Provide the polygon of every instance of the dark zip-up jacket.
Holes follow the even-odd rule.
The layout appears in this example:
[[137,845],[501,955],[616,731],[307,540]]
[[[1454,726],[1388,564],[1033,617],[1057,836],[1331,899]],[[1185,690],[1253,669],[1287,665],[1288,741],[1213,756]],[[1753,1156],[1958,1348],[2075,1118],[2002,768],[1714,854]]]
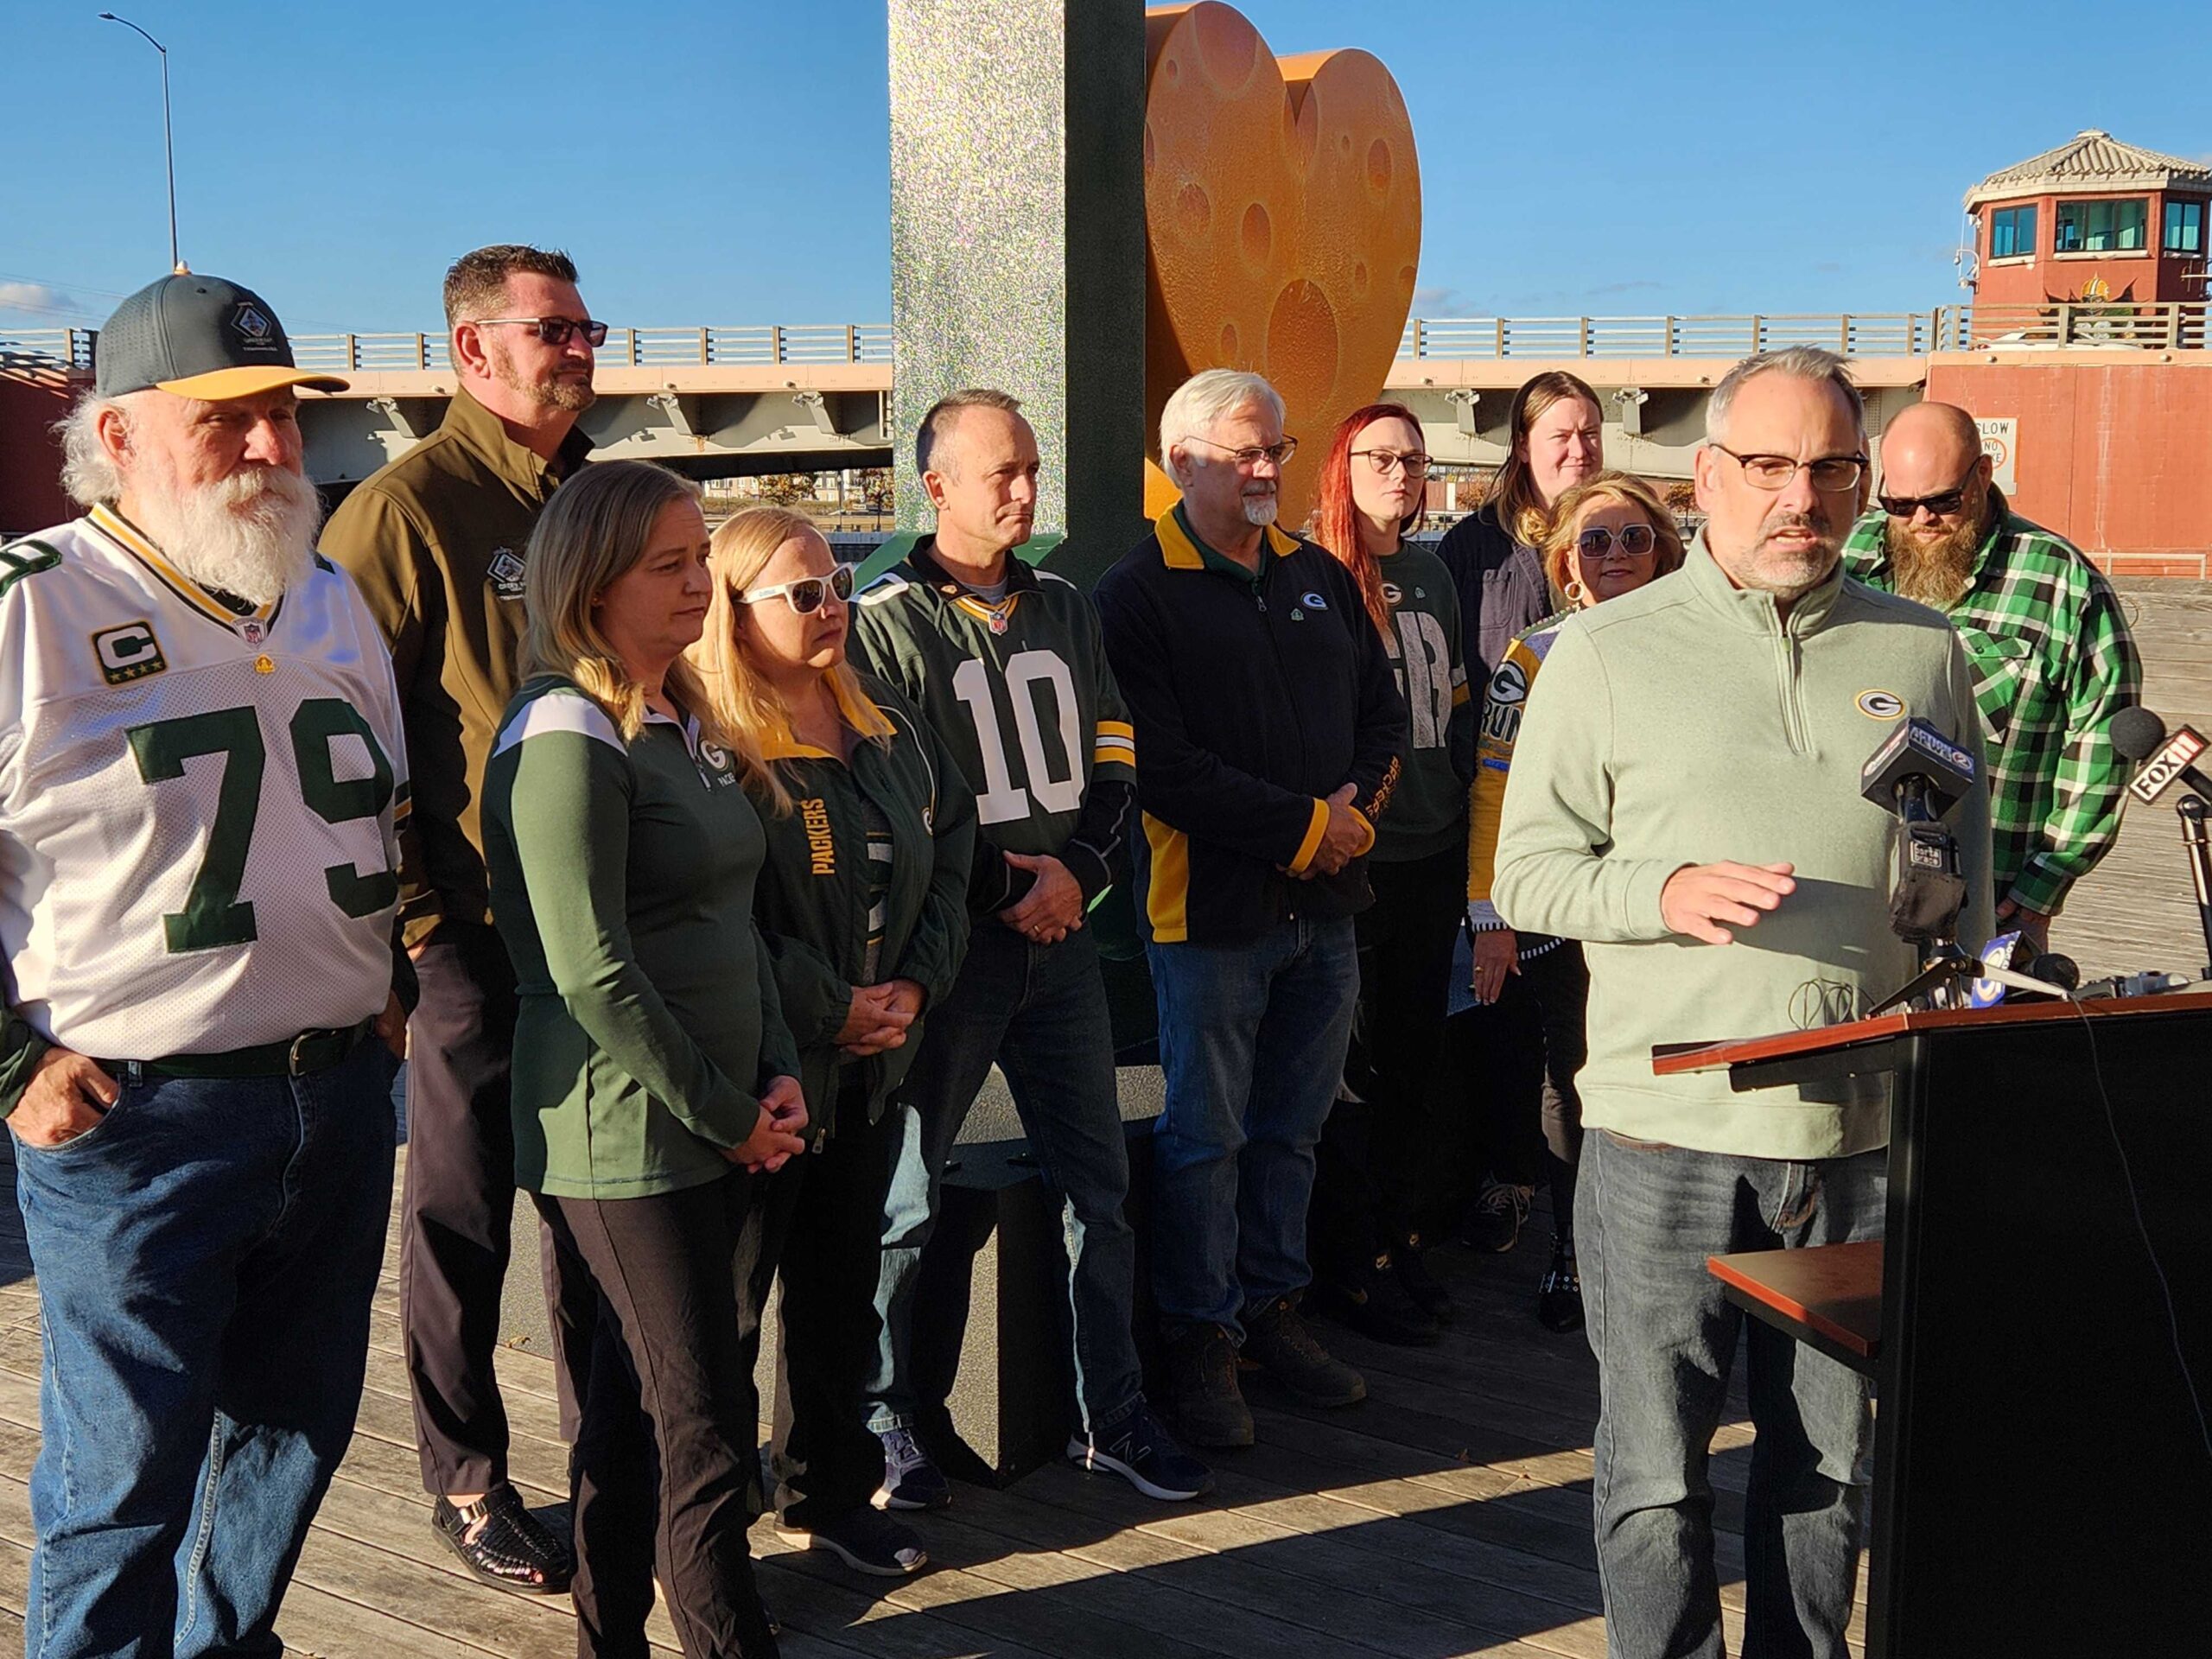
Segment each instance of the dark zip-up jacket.
[[1198,542],[1179,508],[1160,518],[1151,535],[1103,576],[1096,589],[1109,657],[1136,728],[1138,794],[1144,834],[1135,844],[1145,892],[1141,911],[1147,937],[1156,943],[1247,944],[1287,918],[1349,917],[1371,902],[1364,849],[1338,874],[1303,880],[1328,823],[1327,797],[1348,781],[1355,785],[1354,809],[1372,825],[1397,784],[1409,725],[1388,655],[1349,574],[1321,547],[1271,527],[1265,533],[1256,575]]
[[1513,641],[1556,611],[1537,550],[1518,542],[1500,524],[1497,504],[1490,503],[1463,518],[1443,536],[1435,550],[1452,578],[1459,607],[1465,671],[1469,685],[1487,687]]
[[862,676],[861,692],[896,729],[888,747],[863,738],[855,743],[849,764],[784,734],[769,735],[762,748],[794,800],[791,811],[779,815],[756,793],[769,853],[755,889],[755,914],[773,965],[784,1018],[799,1046],[810,1140],[832,1132],[842,1083],[856,1074],[864,1084],[868,1121],[875,1122],[918,1051],[925,1020],[910,1027],[904,1045],[846,1066],[836,1038],[849,1014],[852,988],[862,981],[870,925],[868,832],[862,802],[871,800],[892,829],[893,855],[875,982],[910,978],[923,987],[925,1011],[950,992],[970,931],[964,897],[976,832],[975,802],[950,753],[909,702],[880,681]]

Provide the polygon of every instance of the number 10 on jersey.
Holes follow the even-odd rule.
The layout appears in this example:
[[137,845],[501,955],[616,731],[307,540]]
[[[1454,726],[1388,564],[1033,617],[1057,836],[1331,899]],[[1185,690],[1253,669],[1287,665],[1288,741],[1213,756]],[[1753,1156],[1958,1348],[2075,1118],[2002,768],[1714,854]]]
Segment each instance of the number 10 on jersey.
[[[977,794],[978,823],[986,825],[1027,819],[1034,808],[1050,815],[1074,812],[1080,805],[1083,791],[1082,747],[1077,707],[1071,670],[1056,652],[1031,648],[1007,658],[1002,674],[1020,750],[1027,787],[1014,780],[986,663],[973,657],[962,664],[951,680],[954,692],[966,708],[976,734],[984,786]],[[1048,684],[1056,704],[1060,752],[1058,766],[1047,753],[1037,688]]]

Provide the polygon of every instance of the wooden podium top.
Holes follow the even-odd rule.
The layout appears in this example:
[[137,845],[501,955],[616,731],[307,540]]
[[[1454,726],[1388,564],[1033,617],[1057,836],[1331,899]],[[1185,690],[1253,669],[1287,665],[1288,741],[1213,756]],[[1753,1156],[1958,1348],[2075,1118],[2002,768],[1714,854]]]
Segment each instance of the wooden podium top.
[[2047,1002],[1998,1005],[1988,1008],[1900,1012],[1839,1025],[1750,1039],[1681,1046],[1654,1052],[1653,1071],[1661,1077],[1715,1070],[1745,1064],[1834,1052],[1883,1043],[1913,1033],[1966,1028],[2064,1022],[2183,1013],[2212,1014],[2212,991],[2188,991],[2123,999],[2099,999],[2073,1003]]
[[1709,1256],[1708,1269],[1739,1306],[1866,1375],[1872,1375],[1880,1355],[1884,1243],[1878,1241]]

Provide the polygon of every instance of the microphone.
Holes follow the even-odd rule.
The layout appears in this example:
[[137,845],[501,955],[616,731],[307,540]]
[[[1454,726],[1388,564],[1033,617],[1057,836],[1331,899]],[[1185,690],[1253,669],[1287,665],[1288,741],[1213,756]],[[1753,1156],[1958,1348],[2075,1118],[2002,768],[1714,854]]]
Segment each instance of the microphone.
[[2069,999],[2080,983],[2080,967],[2070,958],[2058,953],[2036,951],[2021,931],[2015,930],[1991,938],[1980,956],[1981,972],[1970,987],[1967,1006],[1979,1009],[2011,1001],[2034,1001]]
[[1901,721],[1861,768],[1862,793],[1869,801],[1893,810],[1901,821],[1891,908],[1891,928],[1902,938],[1918,944],[1935,944],[1953,939],[1967,892],[1956,840],[1943,825],[1943,819],[1974,785],[1980,773],[1977,758],[1922,719]]
[[2193,764],[2208,748],[2207,740],[2185,724],[2170,736],[2163,721],[2153,712],[2137,704],[2120,710],[2107,728],[2116,751],[2126,758],[2144,763],[2128,790],[2145,804],[2155,802],[2179,780],[2196,792],[2184,794],[2176,805],[2208,957],[2207,977],[2212,977],[2212,826],[2208,826],[2208,814],[2212,814],[2212,781]]
[[2126,759],[2145,764],[2129,786],[2130,792],[2146,804],[2153,803],[2177,781],[2185,781],[2200,793],[2212,798],[2212,783],[2194,764],[2212,744],[2186,724],[2170,735],[2163,720],[2149,709],[2135,704],[2120,710],[2113,716],[2107,730],[2116,751]]

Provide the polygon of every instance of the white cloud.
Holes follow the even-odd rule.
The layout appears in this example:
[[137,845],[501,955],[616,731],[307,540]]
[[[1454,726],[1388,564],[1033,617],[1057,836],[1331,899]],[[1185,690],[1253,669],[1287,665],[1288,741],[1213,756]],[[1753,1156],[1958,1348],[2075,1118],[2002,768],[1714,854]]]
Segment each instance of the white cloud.
[[0,312],[22,313],[39,317],[58,327],[91,316],[68,295],[45,283],[18,281],[0,282]]

